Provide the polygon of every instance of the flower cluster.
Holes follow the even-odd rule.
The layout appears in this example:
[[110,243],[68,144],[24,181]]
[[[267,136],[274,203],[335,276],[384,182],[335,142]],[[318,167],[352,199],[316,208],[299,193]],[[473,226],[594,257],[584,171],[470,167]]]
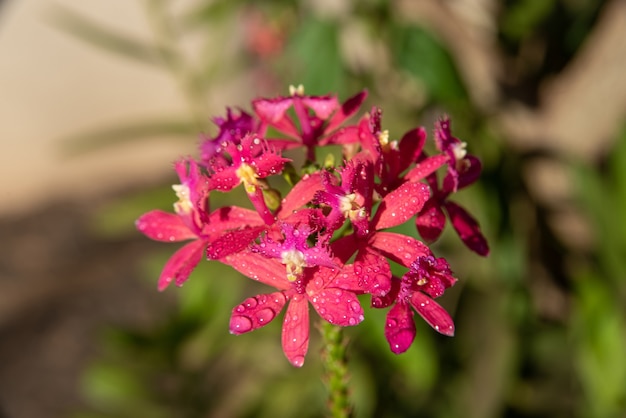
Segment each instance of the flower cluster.
[[[199,160],[184,158],[174,165],[181,182],[173,187],[178,199],[172,213],[155,210],[142,215],[136,222],[137,229],[152,239],[167,242],[189,241],[167,261],[158,282],[158,288],[163,291],[172,281],[181,286],[203,258],[218,260],[253,280],[263,283],[276,290],[246,299],[233,309],[230,321],[230,333],[242,334],[267,325],[287,305],[282,328],[282,347],[287,358],[294,366],[302,366],[308,348],[310,304],[322,319],[339,326],[355,326],[364,320],[364,313],[358,295],[370,295],[372,308],[389,308],[384,333],[393,353],[402,353],[408,349],[415,337],[414,311],[439,333],[450,336],[454,334],[454,324],[449,314],[435,301],[456,281],[446,260],[435,256],[427,244],[414,237],[387,230],[413,219],[421,238],[430,244],[439,237],[448,217],[463,242],[476,253],[486,256],[489,249],[476,221],[465,209],[448,199],[452,194],[476,181],[481,171],[479,159],[466,153],[466,144],[452,135],[447,117],[438,121],[435,128],[435,155],[425,153],[426,131],[420,127],[405,133],[400,140],[392,140],[388,132],[381,128],[381,110],[375,107],[352,126],[345,122],[358,112],[367,95],[364,91],[341,103],[333,95],[307,96],[300,87],[291,89],[288,97],[254,99],[251,112],[228,109],[225,117],[213,119],[219,130],[216,137],[202,137]],[[239,185],[243,186],[254,210],[231,205],[210,210],[210,193],[231,191]],[[342,150],[343,162],[335,167],[330,157],[322,164],[315,162],[319,150],[331,145]],[[283,198],[273,184],[279,177],[292,186]],[[304,150],[305,162],[298,167],[287,155],[297,160],[299,147]],[[401,277],[394,275],[390,263],[401,266],[405,272]],[[441,184],[436,176],[445,173]]]

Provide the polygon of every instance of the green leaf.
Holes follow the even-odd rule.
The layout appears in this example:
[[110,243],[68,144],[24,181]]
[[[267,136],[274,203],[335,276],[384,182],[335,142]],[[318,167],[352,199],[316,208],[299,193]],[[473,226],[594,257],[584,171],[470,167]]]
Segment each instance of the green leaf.
[[95,151],[113,146],[134,142],[141,140],[150,140],[156,137],[167,136],[175,136],[188,137],[191,135],[196,135],[201,129],[192,119],[170,119],[164,117],[153,120],[131,122],[110,128],[104,128],[76,135],[72,137],[61,140],[63,153],[69,156],[73,156]]
[[132,59],[141,63],[162,66],[165,56],[174,54],[173,52],[161,47],[152,46],[123,34],[118,33],[76,13],[58,5],[52,10],[49,20],[52,25],[74,36],[79,39],[99,48],[123,57]]

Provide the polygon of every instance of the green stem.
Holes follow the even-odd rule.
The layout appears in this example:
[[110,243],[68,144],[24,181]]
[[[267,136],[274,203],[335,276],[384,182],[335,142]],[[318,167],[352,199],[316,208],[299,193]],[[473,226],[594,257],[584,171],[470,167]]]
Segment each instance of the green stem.
[[328,391],[328,406],[331,418],[349,418],[352,414],[352,408],[349,401],[347,359],[346,356],[346,342],[344,338],[343,328],[329,323],[323,320],[320,329],[323,339],[322,360],[325,371],[325,379]]

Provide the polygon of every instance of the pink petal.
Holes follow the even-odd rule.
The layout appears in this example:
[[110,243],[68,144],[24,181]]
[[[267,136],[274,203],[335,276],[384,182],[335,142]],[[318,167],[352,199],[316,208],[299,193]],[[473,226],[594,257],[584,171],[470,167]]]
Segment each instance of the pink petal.
[[322,182],[322,176],[318,171],[316,173],[304,175],[300,181],[294,185],[294,186],[282,201],[281,206],[276,216],[280,218],[288,216],[297,209],[311,202],[317,191],[324,189]]
[[309,295],[309,300],[320,316],[328,322],[335,325],[344,326],[353,326],[358,324],[364,320],[363,310],[355,293],[345,290],[337,288],[327,288],[318,292],[313,295]]
[[339,272],[331,281],[327,286],[329,288],[338,288],[348,290],[357,293],[362,293],[362,288],[359,284],[359,280],[358,276],[354,273],[354,269],[353,264],[349,264],[342,267]]
[[207,233],[220,232],[227,230],[240,228],[244,226],[259,226],[263,224],[263,222],[256,211],[235,206],[227,206],[214,210],[209,216],[209,224],[203,232]]
[[290,118],[286,115],[286,111],[293,105],[293,99],[289,97],[290,98],[266,99],[257,99],[252,102],[254,110],[258,117],[264,122],[269,124],[281,132],[296,138],[299,136],[298,131]]
[[444,165],[448,160],[447,155],[440,154],[440,155],[431,156],[417,163],[415,167],[408,172],[404,177],[407,181],[415,182],[419,181],[425,178],[429,175],[433,173],[438,169]]
[[372,251],[366,249],[359,252],[354,262],[354,273],[358,278],[359,284],[364,291],[375,296],[382,296],[388,293],[391,288],[391,270],[388,261],[384,256],[377,254]]
[[271,259],[259,254],[253,253],[248,250],[231,254],[220,260],[223,263],[231,266],[244,275],[252,279],[263,283],[280,290],[286,290],[291,288],[292,284],[287,280],[285,266],[275,259]]
[[377,309],[385,308],[391,306],[396,300],[400,290],[401,280],[394,276],[392,276],[391,286],[391,290],[385,295],[381,296],[372,296],[371,301],[371,307]]
[[217,171],[213,172],[209,178],[210,188],[212,190],[216,190],[222,192],[227,192],[231,190],[240,184],[241,180],[236,173],[236,168],[232,167],[225,168],[221,168]]
[[360,131],[357,126],[347,126],[349,127],[342,128],[338,130],[333,134],[320,140],[320,145],[331,145],[350,144],[354,143],[359,142],[359,137]]
[[175,252],[166,263],[162,271],[158,281],[158,290],[161,291],[167,287],[174,280],[179,287],[188,279],[191,272],[198,264],[202,258],[204,250],[205,242],[201,240],[196,240],[187,244]]
[[396,354],[400,354],[406,351],[410,346],[414,340],[416,332],[415,324],[413,320],[413,312],[407,304],[403,302],[398,302],[391,308],[386,317],[385,336],[389,344],[391,351]]
[[239,252],[249,247],[265,228],[261,226],[256,227],[248,227],[228,232],[220,237],[211,241],[207,247],[207,256],[209,259],[216,260],[222,259],[227,256],[234,253]]
[[279,173],[282,171],[284,164],[290,160],[282,157],[276,153],[265,151],[262,155],[254,159],[253,163],[259,178],[265,178]]
[[410,301],[413,306],[423,319],[434,329],[440,333],[447,336],[453,336],[455,329],[454,324],[452,319],[445,309],[425,294],[421,292],[414,292]]
[[234,308],[231,315],[229,328],[231,334],[239,335],[263,327],[273,320],[276,316],[283,308],[287,300],[283,292],[275,292],[271,294],[264,294],[249,298],[245,300],[239,305]]
[[304,363],[305,356],[308,350],[309,338],[309,311],[307,299],[303,295],[297,294],[291,299],[284,317],[282,332],[282,346],[285,355],[292,365],[300,368]]
[[382,201],[379,207],[373,222],[373,226],[376,230],[393,227],[402,224],[421,210],[430,196],[430,190],[425,184],[408,182],[403,184],[397,189],[388,194]]
[[301,98],[304,105],[309,108],[312,109],[316,116],[321,119],[324,120],[328,119],[335,111],[339,107],[339,103],[336,96],[305,96]]
[[153,210],[141,216],[135,223],[137,229],[148,237],[154,240],[166,242],[174,242],[197,238],[197,235],[189,229],[178,215],[158,210]]
[[396,262],[406,267],[410,267],[413,262],[419,257],[432,255],[431,250],[424,244],[420,241],[405,235],[395,233],[379,231],[372,235],[369,240],[369,245],[380,251],[383,255]]
[[368,93],[365,90],[358,93],[354,96],[346,100],[341,106],[340,110],[334,114],[327,127],[326,128],[326,132],[331,132],[340,125],[347,119],[357,112],[360,107],[366,98]]
[[416,226],[420,235],[426,242],[431,243],[438,239],[442,232],[446,222],[445,214],[439,206],[438,200],[433,199],[428,201],[423,209],[416,219]]
[[486,238],[482,234],[478,222],[464,209],[452,202],[446,202],[445,206],[453,226],[464,243],[470,249],[482,256],[487,256],[489,253],[489,249]]

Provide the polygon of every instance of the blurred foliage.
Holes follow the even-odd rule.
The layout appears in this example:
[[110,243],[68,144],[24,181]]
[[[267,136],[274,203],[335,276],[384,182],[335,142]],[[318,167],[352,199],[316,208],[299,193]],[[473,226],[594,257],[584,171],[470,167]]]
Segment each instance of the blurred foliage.
[[[445,111],[451,115],[454,134],[468,141],[470,150],[483,159],[484,172],[478,187],[459,193],[457,200],[476,215],[490,241],[492,255],[484,260],[465,250],[449,227],[433,251],[448,258],[461,282],[441,300],[458,322],[456,338],[440,337],[419,320],[417,339],[409,351],[399,357],[390,353],[383,335],[384,311],[367,309],[365,323],[348,331],[353,397],[358,417],[621,417],[626,409],[626,203],[626,129],[603,163],[565,162],[578,189],[572,204],[594,236],[582,250],[558,234],[549,222],[550,208],[533,196],[522,171],[534,157],[510,148],[485,115],[472,103],[452,56],[430,31],[401,19],[392,2],[371,0],[351,3],[349,11],[322,13],[311,2],[214,0],[175,14],[166,0],[149,0],[145,6],[155,29],[154,45],[113,32],[67,10],[57,10],[56,24],[84,41],[112,53],[161,68],[177,79],[189,102],[189,114],[98,130],[71,141],[72,150],[84,150],[163,135],[187,135],[195,141],[195,132],[208,129],[207,100],[211,87],[223,81],[252,74],[259,94],[285,93],[286,85],[303,83],[311,94],[335,91],[343,98],[366,86],[370,92],[370,100],[385,110],[383,122],[394,136]],[[293,370],[280,352],[280,319],[248,336],[228,336],[228,318],[233,306],[246,297],[266,290],[254,283],[248,283],[220,264],[212,262],[202,264],[182,289],[167,289],[176,297],[176,306],[164,306],[162,321],[151,329],[109,329],[103,336],[100,358],[86,371],[82,386],[87,406],[74,417],[238,417],[317,416],[324,414],[324,394],[315,336],[304,368]],[[604,0],[500,1],[498,20],[499,46],[509,63],[501,88],[512,99],[534,102],[542,81],[557,74],[578,50],[593,27]],[[169,188],[163,187],[107,205],[94,216],[94,229],[104,236],[127,235],[137,215],[175,200]],[[192,34],[210,38],[223,30],[221,40],[241,32],[243,38],[220,51],[206,47],[193,61],[182,52],[181,40]],[[342,40],[348,27],[357,27],[374,53],[367,58],[348,59],[362,47]],[[175,249],[164,245],[163,252],[145,261],[145,276],[153,288],[163,263]],[[529,45],[542,52],[542,56],[528,55]],[[269,45],[257,42],[269,35]],[[402,227],[415,233],[413,224]]]

